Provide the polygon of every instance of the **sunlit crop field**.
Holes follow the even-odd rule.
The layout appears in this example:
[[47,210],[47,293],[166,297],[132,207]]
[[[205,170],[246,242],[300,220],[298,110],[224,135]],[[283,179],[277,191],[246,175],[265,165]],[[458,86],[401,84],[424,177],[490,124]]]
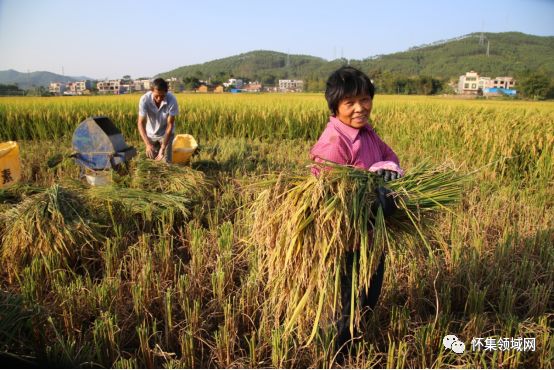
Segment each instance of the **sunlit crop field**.
[[[328,112],[323,94],[178,94],[180,109],[175,132],[194,134],[201,148],[189,167],[157,173],[134,158],[127,173],[116,177],[119,188],[89,189],[79,178],[79,169],[69,157],[51,169],[46,161],[55,154],[71,155],[71,137],[76,126],[88,116],[107,115],[123,133],[128,143],[143,151],[136,127],[139,95],[92,97],[0,98],[0,141],[19,141],[24,175],[20,185],[0,191],[0,226],[2,269],[0,277],[0,352],[21,361],[58,366],[149,367],[479,367],[554,367],[554,248],[554,102],[463,100],[441,97],[376,96],[371,121],[381,137],[396,151],[406,171],[425,160],[437,166],[446,162],[463,173],[472,173],[461,203],[424,231],[433,252],[409,253],[417,244],[387,254],[384,284],[378,306],[366,324],[356,353],[342,365],[336,364],[332,345],[334,328],[323,328],[308,347],[283,333],[283,325],[267,320],[263,310],[270,310],[259,269],[259,252],[264,246],[251,243],[252,221],[250,206],[256,194],[251,184],[263,177],[275,177],[282,172],[301,174],[308,173],[309,151],[326,125]],[[442,338],[451,333],[465,343],[465,352],[459,355],[443,347]],[[535,347],[500,346],[504,339],[533,341]],[[495,344],[495,349],[471,346],[475,337]],[[411,238],[397,243],[416,243]]]

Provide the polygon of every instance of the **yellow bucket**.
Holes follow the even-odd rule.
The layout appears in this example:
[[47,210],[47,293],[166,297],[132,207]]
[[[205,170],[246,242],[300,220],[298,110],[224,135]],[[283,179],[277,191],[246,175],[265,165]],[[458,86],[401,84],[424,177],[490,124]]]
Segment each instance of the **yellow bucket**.
[[172,146],[172,162],[178,164],[185,164],[189,162],[192,156],[196,150],[198,146],[197,142],[192,135],[186,134],[180,134],[175,136]]
[[19,153],[19,145],[14,141],[7,141],[9,142],[0,143],[0,188],[7,187],[16,183],[20,180],[21,176],[21,165]]

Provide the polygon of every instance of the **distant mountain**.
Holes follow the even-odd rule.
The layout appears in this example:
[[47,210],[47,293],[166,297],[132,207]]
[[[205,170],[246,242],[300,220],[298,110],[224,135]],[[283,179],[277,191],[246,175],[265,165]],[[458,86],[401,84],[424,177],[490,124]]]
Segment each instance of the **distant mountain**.
[[52,82],[61,82],[66,83],[90,78],[82,76],[77,77],[65,76],[44,71],[40,71],[25,73],[20,72],[10,69],[11,70],[0,71],[0,84],[17,84],[20,89],[27,89],[34,86],[36,87],[40,86],[47,87]]
[[515,32],[501,33],[476,33],[413,48],[407,51],[372,57],[362,60],[337,60],[329,61],[316,57],[304,55],[293,55],[272,51],[255,51],[195,65],[185,66],[158,74],[162,77],[195,77],[201,79],[225,80],[231,76],[259,80],[267,84],[272,84],[278,79],[294,78],[305,79],[326,79],[330,72],[348,62],[373,76],[385,72],[408,76],[424,75],[444,79],[453,79],[470,70],[475,70],[481,74],[493,77],[506,75],[517,76],[528,70],[540,70],[554,78],[554,36],[536,36]]

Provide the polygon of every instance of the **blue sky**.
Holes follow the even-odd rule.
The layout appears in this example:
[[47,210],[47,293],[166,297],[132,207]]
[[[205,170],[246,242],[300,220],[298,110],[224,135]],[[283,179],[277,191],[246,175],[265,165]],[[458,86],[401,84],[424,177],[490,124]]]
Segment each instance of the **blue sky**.
[[127,74],[133,77],[151,76],[181,66],[199,63],[260,49],[317,56],[329,60],[343,56],[349,59],[362,59],[374,55],[406,50],[410,47],[479,31],[492,32],[515,31],[544,36],[554,36],[554,0],[484,0],[420,1],[412,0],[366,1],[344,0],[326,1],[298,0],[260,1],[234,0],[163,1],[147,0],[0,0],[0,70],[13,69],[23,72],[45,70],[65,75],[98,78],[119,78]]

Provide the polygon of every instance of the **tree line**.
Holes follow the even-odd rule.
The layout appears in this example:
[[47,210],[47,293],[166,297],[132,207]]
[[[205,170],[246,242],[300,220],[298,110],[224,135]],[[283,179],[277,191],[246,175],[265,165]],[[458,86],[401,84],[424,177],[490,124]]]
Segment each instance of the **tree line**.
[[[448,85],[447,81],[440,80],[429,76],[417,76],[413,77],[403,76],[396,74],[386,73],[375,75],[370,75],[378,93],[389,94],[406,94],[431,95],[443,93],[453,93],[452,88]],[[325,85],[326,81],[323,79],[309,79],[305,81],[305,90],[309,92],[321,92],[325,90]]]
[[[454,85],[457,85],[457,80],[441,79],[430,76],[408,76],[388,71],[379,71],[370,71],[368,74],[376,86],[377,93],[386,94],[390,94],[409,95],[414,94],[421,95],[454,94]],[[520,97],[537,100],[550,99],[554,99],[554,79],[550,78],[547,73],[540,71],[527,71],[516,78],[516,89]],[[323,92],[325,88],[326,79],[313,78],[305,81],[305,90],[309,92]]]

